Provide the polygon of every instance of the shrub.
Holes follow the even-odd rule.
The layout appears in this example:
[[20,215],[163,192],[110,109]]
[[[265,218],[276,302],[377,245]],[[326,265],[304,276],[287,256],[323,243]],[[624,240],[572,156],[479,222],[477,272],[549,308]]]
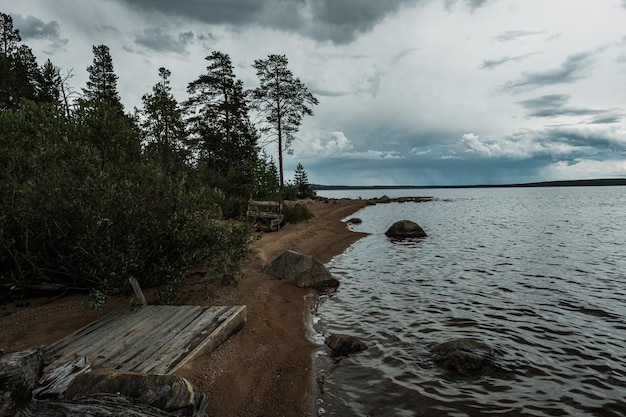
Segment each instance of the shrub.
[[304,221],[309,219],[313,217],[312,213],[306,204],[298,203],[292,205],[285,205],[284,208],[285,221],[293,223]]

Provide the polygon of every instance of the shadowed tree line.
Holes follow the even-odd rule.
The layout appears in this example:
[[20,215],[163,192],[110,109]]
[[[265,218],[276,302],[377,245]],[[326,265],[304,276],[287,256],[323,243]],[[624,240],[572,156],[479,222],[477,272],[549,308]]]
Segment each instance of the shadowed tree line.
[[[281,199],[286,193],[309,197],[313,194],[301,164],[297,172],[297,184],[283,184],[282,153],[287,152],[303,116],[312,114],[311,106],[318,102],[286,68],[287,58],[276,55],[255,62],[261,86],[252,91],[245,90],[228,55],[217,51],[207,57],[207,71],[188,84],[188,99],[180,104],[172,94],[167,68],[159,68],[159,81],[142,98],[142,107],[128,113],[121,102],[114,65],[107,45],[93,46],[94,61],[87,69],[90,79],[79,93],[70,88],[71,70],[65,74],[49,60],[39,67],[30,48],[23,44],[9,14],[0,14],[0,256],[0,302],[28,288],[51,288],[89,290],[92,304],[99,307],[109,296],[128,292],[128,277],[136,277],[143,287],[159,286],[162,301],[170,301],[187,276],[197,267],[205,268],[211,278],[231,283],[240,273],[239,263],[248,253],[254,234],[249,224],[237,220],[242,216],[248,199]],[[264,137],[276,141],[281,166],[280,171],[258,143]],[[255,110],[262,120],[259,126],[251,123],[250,112]]]

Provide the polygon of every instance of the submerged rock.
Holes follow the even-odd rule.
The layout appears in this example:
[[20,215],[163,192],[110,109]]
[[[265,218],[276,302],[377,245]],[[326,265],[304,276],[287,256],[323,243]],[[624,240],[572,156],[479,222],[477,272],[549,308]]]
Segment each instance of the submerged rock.
[[333,334],[325,339],[325,343],[331,350],[332,356],[345,356],[353,353],[357,353],[367,349],[368,347],[365,343],[356,337],[348,335],[342,334]]
[[403,220],[395,223],[385,232],[385,235],[391,238],[397,239],[410,238],[420,238],[427,237],[427,235],[423,229],[416,223],[412,221],[408,220]]
[[323,287],[337,287],[340,283],[317,258],[290,250],[285,252],[275,259],[267,266],[262,271],[272,275],[300,287],[318,288]]
[[463,376],[468,376],[480,372],[493,364],[497,351],[489,345],[474,339],[468,338],[460,338],[436,345],[432,349],[434,363],[443,368],[454,371]]

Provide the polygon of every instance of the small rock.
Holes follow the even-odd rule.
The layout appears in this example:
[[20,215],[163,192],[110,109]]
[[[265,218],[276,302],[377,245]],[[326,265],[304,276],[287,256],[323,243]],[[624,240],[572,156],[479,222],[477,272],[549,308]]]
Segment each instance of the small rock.
[[340,334],[333,334],[325,339],[325,343],[331,350],[332,356],[344,356],[348,355],[352,353],[357,353],[367,349],[368,347],[365,343],[356,337],[348,335]]
[[351,224],[361,224],[363,221],[359,218],[352,218],[346,221],[348,222],[346,223]]

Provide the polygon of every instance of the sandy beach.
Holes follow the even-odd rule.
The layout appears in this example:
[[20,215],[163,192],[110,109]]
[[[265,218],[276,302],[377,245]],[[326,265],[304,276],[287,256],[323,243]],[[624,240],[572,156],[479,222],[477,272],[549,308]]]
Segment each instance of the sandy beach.
[[[366,200],[307,201],[314,217],[308,221],[295,224],[288,224],[279,232],[266,233],[253,244],[254,254],[248,257],[243,266],[243,274],[236,287],[192,281],[182,291],[181,303],[193,305],[246,305],[248,310],[246,323],[243,329],[212,352],[199,355],[177,372],[194,383],[199,391],[207,393],[209,397],[208,416],[313,416],[316,393],[312,356],[317,347],[309,338],[309,309],[316,296],[315,291],[295,287],[260,272],[261,268],[286,250],[293,250],[316,257],[324,262],[341,253],[363,235],[349,231],[341,220],[368,204]],[[49,344],[84,326],[115,308],[128,304],[131,299],[117,299],[109,301],[102,311],[89,311],[84,308],[85,295],[75,294],[52,301],[41,299],[29,300],[26,305],[18,306],[13,303],[0,307],[0,349],[11,352]]]

